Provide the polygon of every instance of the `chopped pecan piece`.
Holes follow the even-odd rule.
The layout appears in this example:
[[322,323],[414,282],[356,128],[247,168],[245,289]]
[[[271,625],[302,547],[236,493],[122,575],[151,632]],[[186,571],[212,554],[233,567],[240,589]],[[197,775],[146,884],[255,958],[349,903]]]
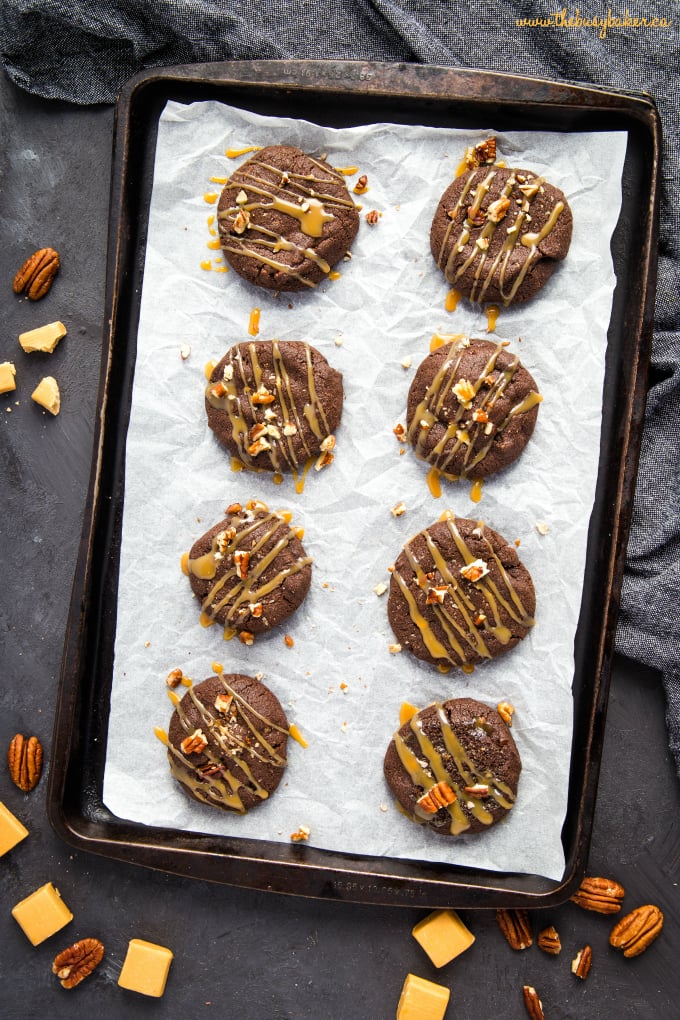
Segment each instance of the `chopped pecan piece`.
[[475,387],[468,379],[460,379],[452,388],[452,390],[459,402],[463,404],[469,403],[475,397]]
[[243,644],[247,646],[252,646],[254,642],[254,633],[244,630],[238,634],[239,641]]
[[83,938],[58,954],[55,958],[52,965],[52,971],[59,979],[64,988],[70,989],[76,986],[92,973],[102,960],[104,953],[104,947],[100,940],[93,938]]
[[482,559],[478,559],[471,562],[460,569],[460,574],[468,580],[474,582],[481,580],[489,571],[487,564]]
[[377,211],[379,210],[372,209],[366,213],[365,218],[367,223],[373,226],[378,224],[379,219],[382,214]]
[[609,941],[614,948],[622,949],[624,957],[635,957],[645,951],[661,932],[664,920],[663,914],[659,908],[650,904],[638,907],[623,918],[617,923],[610,934]]
[[238,212],[234,220],[232,227],[233,232],[239,235],[243,234],[247,228],[250,222],[250,214],[247,209],[241,207]]
[[486,212],[478,208],[471,206],[467,208],[466,219],[468,224],[473,227],[480,227],[484,225],[486,218]]
[[536,941],[539,948],[550,955],[558,955],[562,949],[560,937],[554,926],[549,926],[541,931],[538,935]]
[[501,196],[501,197],[490,203],[487,209],[487,216],[490,221],[494,223],[497,223],[505,217],[510,206],[510,200],[505,196]]
[[180,747],[184,754],[201,753],[207,745],[208,741],[201,729],[196,729],[193,733],[188,736],[181,742]]
[[600,877],[585,877],[575,894],[570,898],[581,908],[605,914],[610,914],[619,912],[625,892],[624,888],[615,881]]
[[526,985],[523,985],[523,993],[524,1003],[528,1014],[531,1020],[545,1020],[542,1004],[534,987]]
[[264,386],[264,384],[261,384],[251,398],[254,405],[265,405],[273,403],[275,399],[275,395]]
[[228,712],[233,700],[233,695],[223,694],[218,694],[214,703],[214,707],[219,713],[224,714]]
[[571,963],[571,970],[574,975],[582,980],[586,979],[591,968],[592,964],[592,951],[591,946],[587,945],[578,951],[576,956]]
[[177,667],[170,671],[165,680],[166,685],[171,688],[176,688],[182,682],[183,676],[183,672],[181,668]]
[[233,558],[236,571],[240,579],[243,580],[247,577],[250,558],[250,553],[245,550],[235,550]]
[[444,781],[440,781],[418,799],[417,803],[419,807],[429,814],[433,814],[442,808],[455,801],[455,795],[449,784]]
[[467,795],[474,798],[482,798],[487,796],[489,792],[489,786],[486,784],[478,783],[471,786],[467,786],[463,789]]
[[448,585],[437,585],[428,589],[426,600],[426,604],[430,605],[433,604],[443,604],[446,595],[448,591]]
[[39,782],[42,767],[43,753],[42,745],[37,737],[33,736],[27,739],[21,734],[16,734],[10,743],[7,757],[10,776],[15,785],[24,792],[31,792]]
[[528,911],[522,908],[511,909],[496,909],[496,919],[501,930],[511,948],[518,951],[529,948],[533,943],[531,928]]

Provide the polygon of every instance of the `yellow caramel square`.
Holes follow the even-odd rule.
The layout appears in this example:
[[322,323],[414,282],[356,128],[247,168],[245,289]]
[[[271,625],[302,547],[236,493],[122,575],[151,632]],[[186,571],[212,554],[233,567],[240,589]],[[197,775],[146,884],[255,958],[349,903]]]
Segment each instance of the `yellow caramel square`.
[[123,966],[117,983],[120,987],[152,997],[159,997],[163,995],[173,955],[172,951],[162,946],[140,939],[131,939]]
[[28,836],[29,832],[25,827],[1,801],[0,803],[0,857],[5,854],[25,838]]
[[406,978],[403,986],[397,1009],[396,1020],[443,1020],[450,997],[450,990],[442,986],[409,973]]
[[12,909],[11,913],[33,945],[38,945],[61,929],[72,920],[73,915],[63,901],[58,891],[49,881],[20,902]]
[[0,363],[0,394],[16,390],[16,384],[15,380],[16,370],[13,363],[8,361]]
[[452,910],[436,910],[419,922],[412,930],[412,934],[427,954],[435,967],[442,967],[469,948],[475,941],[474,935],[470,932],[457,914]]
[[48,376],[42,379],[31,395],[32,399],[41,406],[55,416],[60,412],[60,394],[58,384],[54,377]]
[[23,350],[28,353],[39,352],[52,354],[58,343],[67,333],[65,326],[59,321],[55,321],[38,328],[19,334],[19,343]]

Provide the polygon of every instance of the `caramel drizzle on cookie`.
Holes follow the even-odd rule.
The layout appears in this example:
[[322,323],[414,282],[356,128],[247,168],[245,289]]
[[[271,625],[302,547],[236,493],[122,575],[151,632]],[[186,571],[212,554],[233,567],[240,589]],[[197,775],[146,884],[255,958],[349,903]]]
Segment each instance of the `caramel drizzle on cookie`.
[[[206,626],[212,624],[221,611],[226,610],[225,637],[231,637],[234,624],[243,624],[258,604],[283,584],[286,578],[298,573],[313,562],[310,556],[298,557],[293,563],[275,573],[266,583],[261,577],[295,537],[295,533],[277,513],[266,512],[264,516],[254,516],[247,510],[241,515],[232,517],[227,526],[213,537],[210,551],[196,558],[188,557],[186,562],[187,572],[200,579],[214,582],[203,599],[201,619]],[[265,554],[262,550],[278,533],[278,538]],[[262,533],[255,541],[249,537],[264,526]],[[246,558],[236,555],[242,551]],[[261,622],[267,622],[262,615]]]
[[[206,803],[224,804],[241,814],[247,811],[239,792],[240,788],[248,788],[263,801],[270,795],[255,778],[248,760],[256,759],[272,767],[284,769],[288,761],[273,748],[264,735],[264,730],[271,729],[287,734],[288,730],[262,715],[230,686],[221,672],[219,678],[230,703],[226,712],[212,711],[200,701],[192,688],[187,694],[201,718],[201,730],[212,738],[201,752],[200,766],[168,741],[164,741],[167,747],[171,773],[182,784],[189,787],[196,797]],[[196,727],[189,720],[181,701],[177,701],[175,709],[183,729],[189,736]],[[236,728],[245,725],[251,736],[244,740],[237,735]]]
[[[511,788],[493,775],[492,771],[477,766],[470,758],[450,724],[444,708],[440,702],[435,702],[437,716],[444,748],[444,754],[437,750],[433,742],[424,731],[419,713],[410,719],[409,728],[417,741],[418,751],[413,750],[398,731],[394,736],[394,743],[402,765],[415,785],[422,788],[425,794],[440,783],[446,783],[454,795],[454,800],[439,810],[446,810],[450,818],[449,830],[452,835],[460,834],[470,827],[470,815],[486,826],[494,821],[493,815],[487,806],[490,800],[509,811],[515,803],[515,796]],[[414,821],[422,823],[431,822],[434,816],[416,804],[414,811],[410,816]],[[488,787],[486,795],[472,797],[467,790],[479,786]],[[451,764],[447,765],[444,755],[450,759]],[[452,764],[457,772],[452,774]]]
[[[251,445],[250,427],[240,409],[240,397],[248,401],[251,421],[261,421],[264,428],[263,437],[266,441],[266,449],[275,471],[294,471],[301,467],[293,435],[302,443],[306,460],[318,452],[321,442],[329,436],[330,430],[326,412],[317,390],[311,349],[308,344],[304,344],[307,369],[307,399],[301,409],[294,397],[292,383],[279,342],[271,341],[274,366],[274,378],[272,383],[265,385],[263,372],[257,353],[257,343],[247,344],[249,366],[243,357],[243,345],[238,346],[225,367],[225,373],[217,392],[215,382],[209,383],[205,391],[206,400],[214,407],[222,410],[228,415],[233,437],[238,447],[240,459],[246,464],[257,466],[257,456],[249,453]],[[257,405],[258,392],[263,385],[272,394],[272,402],[266,405]],[[310,430],[318,442],[312,447],[307,437]],[[248,381],[249,377],[255,380],[255,388]]]
[[[480,522],[478,529],[486,547],[485,561],[496,565],[500,578],[496,582],[491,571],[474,582],[465,582],[445,558],[427,531],[422,533],[434,571],[442,579],[436,583],[446,587],[441,602],[436,600],[427,605],[427,613],[423,612],[406,578],[397,568],[392,575],[407,604],[411,620],[417,626],[424,644],[432,657],[459,667],[469,662],[471,655],[486,659],[492,657],[485,638],[491,634],[502,645],[508,644],[513,637],[512,630],[501,621],[501,611],[526,632],[536,621],[528,613],[510,577],[486,536]],[[404,545],[404,554],[424,600],[427,592],[434,582],[430,565],[425,569],[417,559],[412,540]],[[452,517],[445,520],[464,565],[468,565],[477,559],[464,540]],[[478,598],[473,601],[466,586],[473,583]],[[445,637],[441,641],[432,626],[434,621]]]
[[[533,390],[520,402],[510,409],[503,420],[496,424],[491,421],[489,413],[512,380],[521,363],[516,355],[505,369],[497,369],[496,364],[503,347],[503,342],[497,342],[480,375],[475,380],[466,380],[474,392],[469,399],[462,402],[454,395],[456,412],[452,419],[444,418],[443,408],[458,380],[458,371],[469,341],[465,340],[454,348],[454,353],[444,361],[414,412],[408,431],[408,437],[418,457],[434,466],[439,472],[454,480],[470,478],[492,448],[497,435],[502,432],[518,414],[526,413],[542,401],[542,396]],[[442,436],[430,450],[426,450],[426,442],[433,424],[447,422]],[[465,451],[463,469],[454,475],[448,471],[450,464],[462,447]],[[472,411],[472,403],[479,395],[482,390],[483,396]]]
[[[221,229],[221,243],[225,251],[255,260],[289,276],[312,288],[317,284],[286,264],[263,253],[263,248],[271,251],[273,256],[280,251],[294,251],[313,263],[327,276],[331,267],[314,249],[291,242],[278,233],[252,221],[250,215],[255,209],[272,209],[297,219],[303,233],[312,238],[323,236],[324,224],[334,220],[333,207],[353,208],[354,204],[351,200],[319,190],[331,184],[346,190],[341,174],[308,157],[323,176],[284,171],[263,161],[254,160],[235,173],[229,185],[238,195],[240,189],[247,189],[249,196],[256,195],[256,199],[249,198],[218,213],[218,219]],[[273,185],[255,171],[256,166],[278,176],[277,182]],[[275,193],[290,184],[292,197],[302,199],[298,204]],[[239,215],[246,221],[237,226]],[[250,247],[249,240],[258,246],[256,250]]]
[[[532,199],[540,192],[546,178],[527,175],[524,183],[512,172],[501,192],[501,198],[509,200],[515,186],[524,187],[533,194],[523,194],[513,222],[508,224],[508,216],[495,221],[485,215],[483,227],[476,235],[470,251],[456,269],[457,256],[463,254],[477,225],[475,221],[481,214],[481,205],[498,171],[493,169],[480,180],[477,174],[471,174],[454,208],[447,213],[451,221],[445,231],[437,262],[449,283],[454,285],[470,267],[476,263],[474,283],[470,293],[470,300],[481,303],[497,269],[501,299],[506,307],[514,298],[533,263],[540,258],[539,244],[554,228],[566,205],[561,200],[555,203],[544,226],[538,231],[529,232],[526,228],[531,221]],[[523,264],[510,287],[506,291],[506,276],[512,251],[516,252],[527,248]],[[497,229],[504,230],[506,235],[499,250],[493,259],[487,254]],[[451,239],[459,213],[471,198],[458,237]],[[448,259],[444,255],[450,243]],[[475,180],[479,181],[472,191],[472,185]]]

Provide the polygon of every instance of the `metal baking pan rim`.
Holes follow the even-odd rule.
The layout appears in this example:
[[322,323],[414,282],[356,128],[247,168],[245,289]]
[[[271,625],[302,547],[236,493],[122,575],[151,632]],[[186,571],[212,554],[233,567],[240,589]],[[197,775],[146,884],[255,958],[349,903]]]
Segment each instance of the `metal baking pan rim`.
[[[655,275],[654,253],[658,231],[659,120],[652,102],[645,96],[492,72],[417,65],[399,65],[333,61],[253,61],[189,66],[142,73],[131,80],[119,99],[113,163],[107,297],[109,332],[103,351],[99,414],[85,521],[68,622],[54,730],[54,756],[48,793],[48,816],[58,835],[79,849],[149,867],[208,880],[300,895],[379,903],[409,903],[414,906],[549,906],[567,899],[584,874],[596,795],[616,620],[616,595],[622,574],[645,397],[645,370],[651,337]],[[591,648],[592,695],[584,710],[582,757],[572,754],[568,816],[577,813],[565,845],[566,865],[561,882],[533,876],[481,872],[456,866],[440,866],[446,877],[429,878],[428,873],[439,867],[389,859],[389,868],[376,868],[376,858],[360,858],[307,847],[291,849],[275,843],[269,860],[250,852],[255,841],[170,831],[174,846],[164,843],[169,831],[118,821],[103,808],[101,793],[80,777],[80,766],[87,763],[87,751],[74,737],[84,690],[80,668],[93,627],[87,609],[99,579],[93,569],[96,539],[114,525],[102,489],[107,446],[112,440],[108,418],[111,383],[122,370],[114,358],[122,294],[133,286],[127,248],[132,230],[128,210],[131,133],[149,98],[172,98],[176,90],[244,90],[247,95],[266,94],[270,100],[297,92],[364,103],[374,99],[466,105],[501,118],[517,105],[539,110],[576,112],[580,128],[586,130],[603,113],[620,117],[619,126],[639,135],[647,163],[648,202],[637,209],[642,229],[633,299],[627,301],[619,330],[626,330],[633,356],[627,367],[618,438],[623,450],[616,478],[607,485],[607,506],[612,522],[604,588],[607,598],[594,598],[602,619],[598,640]],[[223,852],[230,843],[238,843],[245,853]],[[101,620],[93,625],[97,641]]]

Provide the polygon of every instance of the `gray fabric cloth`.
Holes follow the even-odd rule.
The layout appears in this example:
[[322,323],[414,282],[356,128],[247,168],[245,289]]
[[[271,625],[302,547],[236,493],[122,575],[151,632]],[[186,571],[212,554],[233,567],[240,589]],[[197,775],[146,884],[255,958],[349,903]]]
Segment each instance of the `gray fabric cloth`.
[[[648,409],[623,591],[617,646],[622,653],[662,671],[667,698],[670,746],[680,775],[680,522],[678,502],[680,487],[680,213],[676,186],[680,161],[680,5],[640,0],[559,8],[552,0],[333,0],[278,0],[183,0],[3,0],[0,9],[0,48],[5,69],[18,86],[43,96],[87,104],[113,101],[125,81],[136,71],[153,66],[232,59],[325,58],[420,62],[491,69],[648,92],[657,103],[664,127],[662,211],[659,277]],[[600,19],[596,25],[577,25],[577,16]]]

